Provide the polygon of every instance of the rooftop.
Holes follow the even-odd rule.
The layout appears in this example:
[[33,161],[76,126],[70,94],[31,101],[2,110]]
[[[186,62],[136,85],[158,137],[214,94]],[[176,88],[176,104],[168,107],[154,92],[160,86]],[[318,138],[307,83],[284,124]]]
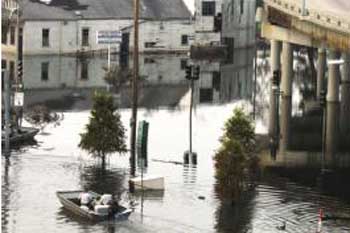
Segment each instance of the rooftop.
[[[74,20],[78,18],[91,19],[129,19],[133,18],[133,0],[23,0],[22,5],[23,13],[22,18],[25,20]],[[192,15],[183,1],[184,0],[140,0],[140,19],[156,20],[183,19],[187,19]]]

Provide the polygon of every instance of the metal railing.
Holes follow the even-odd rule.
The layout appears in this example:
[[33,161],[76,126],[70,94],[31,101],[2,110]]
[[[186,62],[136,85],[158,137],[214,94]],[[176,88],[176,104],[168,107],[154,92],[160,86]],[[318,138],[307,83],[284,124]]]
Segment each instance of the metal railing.
[[312,23],[316,24],[320,26],[348,34],[350,34],[350,21],[348,18],[336,16],[334,13],[320,10],[313,9],[309,8],[305,10],[305,14],[303,14],[303,8],[300,0],[300,4],[294,3],[289,0],[264,0],[264,3],[273,7],[274,8],[296,17],[297,17],[301,20],[308,21]]

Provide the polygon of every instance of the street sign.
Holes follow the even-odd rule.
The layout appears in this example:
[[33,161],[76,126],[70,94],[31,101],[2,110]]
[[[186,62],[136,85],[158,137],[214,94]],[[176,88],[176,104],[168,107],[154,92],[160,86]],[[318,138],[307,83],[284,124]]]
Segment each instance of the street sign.
[[19,106],[19,107],[23,106],[24,100],[24,93],[22,92],[15,92],[14,95],[14,106]]
[[112,44],[121,43],[122,39],[122,32],[120,31],[111,31],[105,30],[103,31],[98,31],[96,32],[96,36],[97,44]]

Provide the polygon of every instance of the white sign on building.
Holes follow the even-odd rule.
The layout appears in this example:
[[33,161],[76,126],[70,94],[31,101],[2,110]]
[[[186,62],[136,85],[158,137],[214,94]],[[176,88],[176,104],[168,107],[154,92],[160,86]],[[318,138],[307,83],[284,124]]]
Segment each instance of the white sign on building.
[[121,43],[122,39],[122,32],[120,31],[109,31],[105,30],[103,31],[97,31],[96,34],[97,40],[97,44],[112,44]]

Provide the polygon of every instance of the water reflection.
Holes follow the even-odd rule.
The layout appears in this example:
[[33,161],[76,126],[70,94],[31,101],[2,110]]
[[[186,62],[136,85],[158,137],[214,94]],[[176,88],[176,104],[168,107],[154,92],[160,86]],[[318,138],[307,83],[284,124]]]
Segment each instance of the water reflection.
[[126,190],[124,185],[126,181],[126,170],[118,169],[109,169],[103,168],[98,165],[89,165],[91,166],[82,167],[80,170],[80,179],[81,185],[84,190],[90,190],[95,191],[101,193],[107,193],[119,196],[120,197]]
[[241,199],[241,200],[234,205],[230,201],[224,202],[226,201],[221,201],[216,211],[216,219],[217,221],[216,226],[217,232],[224,233],[243,233],[252,232],[253,227],[250,219],[253,217],[255,205],[254,200],[256,194],[255,190],[245,194]]
[[2,177],[2,216],[1,214],[2,222],[2,232],[6,233],[7,231],[8,233],[7,225],[8,227],[9,216],[10,212],[9,208],[10,204],[11,186],[9,180],[9,173],[10,165],[10,160],[7,156],[6,158],[2,159],[2,163],[4,163],[4,165]]
[[[92,97],[95,89],[107,89],[107,84],[104,78],[105,72],[103,68],[107,65],[106,59],[99,57],[81,59],[72,57],[47,55],[43,56],[25,56],[24,61],[24,71],[25,77],[24,81],[25,93],[25,109],[38,104],[43,104],[55,110],[81,110],[90,109],[92,105]],[[234,53],[234,64],[222,64],[218,62],[208,61],[191,61],[200,65],[201,69],[200,78],[195,84],[194,104],[211,104],[226,103],[234,100],[243,99],[250,100],[252,95],[253,73],[253,49],[236,49]],[[177,108],[182,100],[189,94],[189,85],[185,77],[185,65],[190,62],[189,58],[185,55],[140,55],[140,75],[142,80],[139,93],[139,106],[149,109],[154,109],[162,107]],[[126,86],[113,95],[121,108],[127,108],[131,106],[131,97],[130,88]],[[118,64],[117,60],[111,63]]]

